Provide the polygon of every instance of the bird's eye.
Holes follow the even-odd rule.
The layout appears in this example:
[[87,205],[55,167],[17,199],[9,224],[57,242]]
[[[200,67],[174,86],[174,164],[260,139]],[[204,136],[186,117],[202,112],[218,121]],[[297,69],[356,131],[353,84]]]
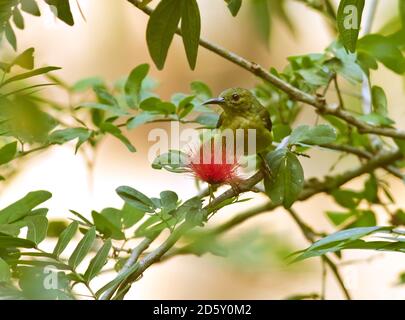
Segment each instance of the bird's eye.
[[236,102],[239,101],[240,97],[238,94],[233,94],[232,96],[232,100]]

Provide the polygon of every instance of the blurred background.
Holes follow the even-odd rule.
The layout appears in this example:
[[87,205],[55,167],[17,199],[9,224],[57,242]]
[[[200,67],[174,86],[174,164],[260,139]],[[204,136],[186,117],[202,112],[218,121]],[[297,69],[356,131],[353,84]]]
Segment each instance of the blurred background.
[[[28,27],[23,31],[18,31],[19,51],[35,46],[37,67],[47,64],[64,68],[55,74],[71,84],[84,77],[99,76],[112,82],[126,75],[137,65],[145,62],[151,64],[151,76],[159,82],[158,93],[164,99],[169,99],[173,92],[190,92],[189,85],[192,80],[202,80],[212,88],[215,95],[227,88],[235,86],[251,88],[259,82],[249,73],[200,47],[196,71],[189,70],[180,38],[175,37],[164,70],[159,72],[150,60],[145,41],[145,30],[148,17],[124,0],[78,0],[86,19],[82,18],[75,1],[71,1],[76,24],[70,27],[55,19],[47,6],[41,8],[42,18],[25,17]],[[128,294],[128,299],[281,299],[298,294],[320,292],[322,275],[320,259],[313,259],[289,267],[277,258],[293,251],[307,247],[308,243],[289,216],[281,209],[257,217],[232,230],[225,238],[231,245],[229,257],[224,258],[207,255],[201,257],[187,256],[177,257],[150,268]],[[89,174],[84,159],[79,155],[75,156],[73,146],[56,146],[25,161],[19,173],[1,192],[0,205],[4,206],[20,198],[30,191],[42,189],[51,191],[54,197],[46,204],[50,209],[50,217],[57,218],[67,217],[69,208],[87,214],[94,210],[100,210],[105,207],[121,206],[121,201],[114,191],[117,186],[128,185],[141,190],[150,196],[157,196],[162,190],[175,190],[183,200],[196,194],[194,180],[186,175],[178,175],[152,169],[146,155],[152,143],[148,141],[148,132],[157,125],[145,125],[126,134],[139,151],[132,154],[115,138],[105,140],[98,150],[94,170]],[[317,13],[298,1],[287,1],[287,11],[295,26],[295,33],[291,33],[287,26],[277,19],[273,20],[270,41],[266,45],[256,31],[248,0],[244,1],[240,14],[235,18],[231,16],[222,0],[199,0],[203,37],[266,67],[284,68],[287,56],[321,52],[331,43],[333,37],[325,20]],[[357,299],[405,299],[405,288],[396,285],[398,273],[405,269],[405,255],[361,252],[345,252],[345,261],[352,261],[342,266],[341,272],[353,297]],[[389,100],[390,116],[397,121],[398,127],[405,128],[405,100],[403,80],[382,67],[373,76],[374,84],[384,87]],[[321,231],[333,231],[332,227],[324,215],[324,211],[338,209],[328,197],[321,195],[295,206],[302,219]],[[307,178],[327,174],[337,155],[331,152],[313,151],[310,159],[302,159]],[[397,9],[397,0],[380,1],[374,29],[378,30]],[[238,212],[267,200],[258,196],[254,200],[228,208],[216,217],[214,223],[225,221]],[[342,295],[333,278],[328,274],[326,292],[327,299],[341,299]],[[393,193],[399,199],[398,206],[405,206],[404,184],[392,179]],[[299,117],[297,124],[314,124],[316,116],[310,107]],[[347,158],[335,168],[336,172],[355,166],[358,162],[353,158]],[[45,89],[54,99],[66,102],[67,97],[53,89]],[[363,179],[348,184],[351,189],[362,188]],[[383,213],[378,224],[385,224]],[[159,126],[168,129],[167,125]]]

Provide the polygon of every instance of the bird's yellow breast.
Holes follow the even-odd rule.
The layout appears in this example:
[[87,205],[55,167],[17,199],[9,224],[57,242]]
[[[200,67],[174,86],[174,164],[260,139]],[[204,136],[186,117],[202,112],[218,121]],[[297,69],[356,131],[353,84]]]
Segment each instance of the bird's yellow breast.
[[239,129],[244,130],[244,143],[246,144],[249,140],[249,133],[248,129],[252,129],[255,130],[256,140],[256,154],[270,147],[272,142],[272,136],[269,130],[265,127],[261,118],[259,114],[250,114],[249,116],[245,116],[237,115],[231,117],[229,116],[225,118],[222,124],[221,128],[222,130],[229,129],[235,132]]

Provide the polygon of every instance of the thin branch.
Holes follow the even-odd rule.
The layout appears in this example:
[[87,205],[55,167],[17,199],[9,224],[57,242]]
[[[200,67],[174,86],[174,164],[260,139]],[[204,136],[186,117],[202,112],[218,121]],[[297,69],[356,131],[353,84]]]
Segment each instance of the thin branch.
[[[358,156],[360,158],[367,159],[371,159],[375,156],[373,154],[361,149],[356,148],[348,145],[326,144],[320,146],[331,150],[333,150],[340,151]],[[395,166],[389,165],[389,166],[382,167],[394,176],[398,178],[403,181],[405,177],[403,173],[397,168]]]
[[[156,238],[159,235],[157,234],[151,236],[144,239],[143,240],[137,247],[133,249],[130,256],[120,271],[118,272],[117,277],[120,276],[126,272],[132,265],[136,263],[140,256],[150,245]],[[100,299],[101,300],[110,300],[119,286],[119,284],[117,285],[112,287],[105,292]]]
[[[386,128],[382,128],[371,125],[354,117],[350,112],[343,110],[332,105],[328,105],[323,97],[311,95],[293,86],[287,82],[274,75],[258,64],[250,61],[218,45],[212,43],[204,39],[200,38],[199,43],[200,45],[210,51],[239,66],[260,78],[268,82],[289,95],[291,99],[305,103],[314,107],[318,113],[325,115],[333,115],[343,120],[356,127],[360,133],[372,133],[384,136],[401,139],[405,139],[405,130]],[[140,10],[149,15],[153,14],[153,9],[147,6],[142,6],[140,0],[126,0]],[[175,32],[181,36],[181,32],[179,29]]]
[[[374,156],[370,161],[344,173],[329,177],[327,176],[323,182],[310,180],[306,181],[304,190],[301,193],[297,200],[298,201],[304,201],[316,195],[336,189],[350,181],[366,173],[372,172],[378,168],[390,165],[404,157],[399,151],[394,152],[382,152],[378,155]],[[228,221],[212,229],[200,232],[199,235],[202,239],[219,235],[229,230],[247,220],[258,215],[272,211],[281,206],[270,202],[269,202],[247,210],[237,215]],[[180,254],[188,254],[192,252],[193,243],[180,248],[173,249],[164,259]]]
[[17,154],[14,159],[23,157],[32,153],[43,150],[53,145],[51,144],[46,144],[39,147],[34,148],[26,151],[23,151]]
[[[366,5],[364,16],[364,22],[362,28],[362,36],[368,35],[371,31],[376,11],[378,2],[377,0],[370,0]],[[362,98],[363,104],[362,106],[364,114],[368,114],[372,113],[372,102],[371,87],[369,79],[367,75],[363,74],[362,88],[361,93],[362,91]],[[369,135],[369,139],[372,147],[377,150],[382,147],[382,142],[381,138],[375,135]]]
[[[304,236],[309,242],[313,243],[317,240],[316,239],[314,235],[317,233],[313,231],[312,228],[303,222],[294,210],[290,208],[290,209],[287,210],[290,214],[293,219],[297,224],[301,230]],[[337,267],[330,258],[325,255],[321,256],[322,261],[328,265],[335,277],[337,281],[340,286],[342,291],[346,298],[346,299],[351,300],[351,296],[346,287]]]
[[[370,161],[351,170],[345,172],[345,173],[330,177],[326,177],[323,182],[316,181],[316,182],[307,181],[304,189],[299,196],[297,201],[304,201],[315,195],[333,190],[345,184],[355,178],[367,173],[373,172],[375,170],[380,167],[392,164],[404,157],[398,150],[394,152],[382,152],[378,155],[374,156]],[[220,234],[234,227],[244,221],[260,214],[271,211],[280,206],[273,203],[269,202],[267,203],[256,207],[246,211],[234,217],[227,222],[219,226],[207,231],[207,235],[213,235]]]
[[[119,285],[120,288],[128,288],[131,284],[134,281],[150,266],[154,263],[160,260],[163,255],[174,246],[177,241],[186,233],[195,227],[187,221],[185,221],[176,229],[169,236],[158,248],[148,254],[141,260],[137,262],[133,259],[131,264],[128,263],[128,268],[137,263],[138,263],[138,268]],[[260,171],[251,177],[238,185],[238,188],[231,188],[216,198],[212,200],[210,204],[204,207],[204,208],[208,213],[212,207],[214,208],[226,200],[237,196],[242,193],[250,191],[257,183],[263,179],[263,175]],[[111,298],[110,296],[106,296],[105,299]]]
[[[357,128],[360,133],[375,133],[386,136],[397,138],[405,139],[405,131],[388,128],[381,128],[370,125],[356,118],[350,113],[335,106],[331,106],[326,103],[324,97],[314,96],[298,89],[269,72],[259,65],[235,54],[219,46],[213,44],[201,38],[199,44],[203,47],[230,61],[247,70],[253,74],[267,81],[286,93],[293,99],[314,106],[319,114],[326,114],[333,115],[344,120]],[[378,168],[390,165],[404,156],[400,152],[396,150],[389,152],[381,152],[373,157],[369,162],[335,177],[327,177],[323,182],[313,181],[308,181],[298,200],[303,201],[317,194],[330,191],[365,173],[373,171]],[[159,247],[148,254],[138,262],[136,270],[119,285],[127,291],[132,283],[150,266],[161,259],[163,255],[167,253],[183,235],[191,230],[194,226],[186,221],[176,229],[170,235]],[[278,207],[278,205],[268,203],[237,216],[226,223],[209,231],[208,234],[218,234],[227,230],[251,217]],[[225,200],[236,196],[244,192],[250,191],[264,176],[259,172],[243,183],[238,190],[230,189],[212,201],[205,209],[209,209],[210,206],[216,206]],[[149,15],[154,11],[150,8],[141,6],[141,1],[137,0],[127,0],[139,9]],[[337,274],[337,269],[333,263],[326,262],[334,273]],[[176,32],[181,35],[180,29]]]
[[[329,191],[337,188],[351,180],[368,172],[372,172],[379,167],[389,165],[404,157],[400,151],[390,152],[382,151],[368,162],[354,169],[347,171],[343,174],[332,177],[326,177],[324,182],[318,182],[308,181],[298,200],[303,201],[317,194]],[[148,254],[141,260],[137,262],[138,266],[133,273],[120,283],[120,287],[128,290],[132,282],[139,278],[148,267],[157,262],[171,249],[182,236],[195,227],[186,221],[170,234],[170,235],[159,247]],[[205,233],[208,236],[216,235],[228,230],[247,219],[262,213],[272,210],[280,206],[273,203],[268,203],[238,215],[226,223]],[[208,211],[220,204],[224,201],[245,192],[249,191],[259,182],[263,179],[263,175],[260,171],[239,185],[238,189],[232,188],[228,190],[212,201],[205,209]],[[336,273],[337,269],[327,262],[332,271]]]

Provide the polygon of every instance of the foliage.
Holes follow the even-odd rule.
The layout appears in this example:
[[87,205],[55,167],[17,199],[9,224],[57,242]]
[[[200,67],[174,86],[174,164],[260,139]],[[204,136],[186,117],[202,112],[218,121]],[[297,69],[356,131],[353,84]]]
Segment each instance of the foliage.
[[[337,37],[323,52],[289,57],[284,70],[266,69],[200,38],[201,28],[200,11],[196,0],[156,0],[155,10],[148,7],[149,0],[128,0],[131,4],[149,15],[145,39],[152,60],[159,70],[164,68],[169,48],[176,33],[182,37],[187,60],[191,69],[196,68],[199,45],[252,72],[261,80],[252,90],[272,117],[274,142],[262,159],[271,174],[267,175],[255,168],[246,171],[251,176],[220,195],[214,185],[189,199],[181,200],[175,191],[165,190],[152,196],[128,186],[120,186],[115,190],[124,203],[120,208],[108,208],[83,214],[70,209],[70,223],[47,220],[48,209],[41,206],[53,196],[46,190],[33,191],[0,211],[0,297],[24,299],[78,299],[75,284],[83,284],[93,299],[123,299],[133,283],[137,281],[151,264],[181,253],[225,255],[221,234],[257,214],[283,206],[292,216],[312,245],[292,256],[295,262],[319,256],[331,267],[346,296],[350,298],[330,256],[340,260],[346,249],[404,252],[404,234],[399,227],[405,225],[404,209],[396,207],[385,174],[404,180],[405,132],[395,127],[395,119],[390,118],[391,101],[383,86],[374,83],[372,73],[383,66],[403,78],[405,71],[405,11],[403,1],[399,1],[398,19],[402,23],[392,32],[380,32],[359,36],[359,28],[347,28],[348,14],[361,25],[365,0],[341,0],[337,9],[330,1],[300,1],[324,17]],[[39,0],[0,0],[0,34],[16,53],[0,63],[0,178],[7,183],[27,156],[57,145],[74,143],[74,153],[95,152],[106,136],[118,139],[129,152],[136,152],[136,148],[125,133],[146,124],[172,121],[192,125],[197,129],[218,127],[219,114],[201,103],[213,97],[212,90],[203,81],[192,81],[188,93],[175,93],[168,101],[155,94],[156,82],[149,76],[150,66],[146,63],[134,67],[125,78],[111,84],[98,77],[89,77],[70,84],[57,76],[58,66],[35,67],[35,48],[19,49],[15,29],[26,29],[25,15],[41,16]],[[327,235],[316,232],[299,219],[293,208],[296,201],[303,201],[320,193],[326,193],[342,210],[324,212],[337,232]],[[358,165],[353,169],[319,179],[306,178],[301,159],[305,157],[312,161],[313,150],[339,152],[338,162],[350,155],[358,159]],[[258,35],[268,44],[274,18],[280,18],[294,34],[295,27],[285,8],[289,1],[253,0],[246,7],[254,16]],[[219,226],[211,227],[210,220],[224,208],[250,199],[240,199],[240,194],[251,191],[262,192],[268,196],[268,204],[258,208],[254,207]],[[156,158],[152,166],[178,175],[187,171],[187,154],[180,150],[168,150]],[[68,0],[45,0],[60,21],[70,26],[75,23]],[[72,106],[58,103],[48,98],[44,89],[54,85],[78,102]],[[314,125],[297,125],[300,111],[310,106],[314,107],[321,123]],[[224,0],[224,7],[234,18],[244,9],[246,0]],[[94,291],[92,280],[105,272],[114,272],[113,279]],[[347,189],[344,184],[361,176],[368,176],[361,190]],[[382,207],[389,215],[391,226],[380,226],[376,207]],[[42,249],[42,242],[53,237],[57,238],[51,253]],[[43,288],[51,274],[56,274],[57,288]],[[262,240],[255,249],[266,252],[268,242]],[[322,298],[322,294],[298,295],[294,298]],[[230,246],[230,258],[237,261],[234,247]],[[160,243],[156,250],[146,251],[153,242]],[[361,85],[369,91],[366,98],[360,89]],[[344,81],[349,95],[339,88]],[[364,108],[367,99],[371,101],[371,109]],[[188,244],[182,247],[179,239],[186,239]]]

